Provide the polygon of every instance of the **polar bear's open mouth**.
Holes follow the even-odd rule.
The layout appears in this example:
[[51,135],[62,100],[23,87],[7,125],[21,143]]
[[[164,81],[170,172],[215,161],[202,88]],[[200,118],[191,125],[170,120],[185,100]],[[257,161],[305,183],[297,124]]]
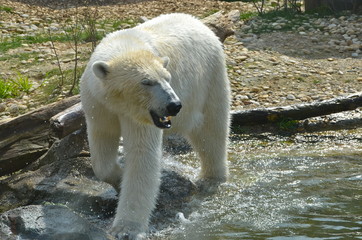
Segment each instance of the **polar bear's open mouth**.
[[157,127],[162,128],[171,128],[171,116],[160,116],[153,111],[150,111],[151,116],[154,123]]

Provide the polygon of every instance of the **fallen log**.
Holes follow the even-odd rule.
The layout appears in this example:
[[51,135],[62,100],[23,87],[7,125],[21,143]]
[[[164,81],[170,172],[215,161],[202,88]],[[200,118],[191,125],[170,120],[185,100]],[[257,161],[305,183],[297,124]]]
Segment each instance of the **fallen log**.
[[283,120],[301,120],[313,117],[321,116],[339,112],[353,110],[357,108],[362,106],[362,91],[345,97],[336,98],[328,100],[317,102],[287,106],[283,107],[275,107],[267,108],[255,109],[240,111],[236,111],[232,112],[232,124],[240,126],[253,125],[273,123]]
[[50,104],[16,118],[0,122],[0,176],[5,175],[18,170],[35,160],[49,149],[50,131],[49,121],[52,116],[72,106],[80,101],[80,96],[74,96],[55,103]]
[[52,135],[56,137],[57,138],[61,139],[73,132],[81,128],[85,123],[85,119],[81,104],[80,102],[75,105],[57,114],[50,119],[50,124],[52,132]]
[[[240,111],[234,111],[231,113],[232,123],[233,126],[242,126],[274,123],[283,120],[300,120],[345,111],[353,110],[362,106],[362,93],[358,93],[345,97],[336,98],[324,101],[304,104],[300,104],[282,107],[278,107],[255,109]],[[58,133],[57,137],[61,138],[76,130],[85,124],[85,119],[79,103],[75,106],[68,109],[54,117],[51,122],[53,131]]]
[[[85,125],[85,121],[84,114],[81,107],[79,96],[71,98],[49,105],[4,123],[0,123],[0,176],[20,169],[30,162],[34,160],[48,150],[50,137],[62,138],[79,129]],[[235,111],[231,113],[232,123],[233,126],[242,126],[274,123],[283,120],[300,120],[318,116],[328,115],[334,113],[352,110],[362,106],[362,93],[357,93],[346,97],[337,98],[320,102],[316,102],[289,106],[247,110],[243,111]]]

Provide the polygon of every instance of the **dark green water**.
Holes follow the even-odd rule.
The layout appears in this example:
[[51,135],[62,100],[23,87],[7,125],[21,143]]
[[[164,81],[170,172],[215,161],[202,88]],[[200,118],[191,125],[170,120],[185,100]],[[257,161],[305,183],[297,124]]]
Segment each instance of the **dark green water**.
[[[362,134],[357,131],[352,133],[346,131],[337,133],[326,133],[322,135],[302,135],[290,137],[273,137],[267,136],[247,139],[243,138],[233,140],[230,145],[229,157],[230,165],[230,181],[221,186],[215,195],[204,197],[196,197],[186,206],[185,217],[173,226],[163,230],[159,233],[157,239],[215,240],[228,239],[270,239],[274,240],[305,239],[362,239]],[[183,167],[186,174],[196,178],[195,173],[198,166],[195,162],[194,153],[176,156],[173,160]]]

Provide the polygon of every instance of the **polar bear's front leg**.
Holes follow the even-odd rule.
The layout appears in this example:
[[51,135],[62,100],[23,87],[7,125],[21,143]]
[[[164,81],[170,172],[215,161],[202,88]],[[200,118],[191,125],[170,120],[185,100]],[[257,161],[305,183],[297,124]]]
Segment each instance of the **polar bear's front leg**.
[[[120,166],[117,162],[118,152],[120,137],[120,132],[119,125],[118,121],[99,121],[102,119],[100,117],[94,118],[89,117],[87,123],[88,138],[89,142],[91,156],[92,166],[94,172],[97,177],[101,180],[110,184],[118,191],[120,187],[122,175],[122,170]],[[108,128],[104,128],[103,126],[108,126]],[[115,122],[115,124],[111,123]]]
[[162,155],[162,131],[153,126],[140,125],[129,120],[122,119],[122,123],[125,159],[125,165],[121,188],[121,192],[114,222],[111,230],[112,234],[120,238],[127,236],[130,239],[143,239],[148,228],[149,219],[155,205],[160,183],[160,162]]

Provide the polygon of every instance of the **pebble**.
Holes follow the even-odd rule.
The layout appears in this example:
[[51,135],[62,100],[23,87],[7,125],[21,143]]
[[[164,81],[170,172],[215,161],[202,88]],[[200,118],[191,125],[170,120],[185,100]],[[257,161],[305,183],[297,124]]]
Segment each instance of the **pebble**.
[[244,61],[248,59],[248,56],[244,55],[236,57],[236,60]]
[[294,100],[297,98],[292,94],[288,94],[286,97],[286,99],[290,100]]
[[19,110],[26,110],[28,107],[26,105],[20,104],[18,106]]
[[147,17],[143,16],[142,16],[140,17],[139,18],[139,22],[143,23],[149,20]]
[[0,113],[5,111],[6,109],[6,105],[4,103],[0,103]]
[[8,108],[9,113],[13,115],[15,115],[19,113],[19,106],[16,104],[11,104]]

